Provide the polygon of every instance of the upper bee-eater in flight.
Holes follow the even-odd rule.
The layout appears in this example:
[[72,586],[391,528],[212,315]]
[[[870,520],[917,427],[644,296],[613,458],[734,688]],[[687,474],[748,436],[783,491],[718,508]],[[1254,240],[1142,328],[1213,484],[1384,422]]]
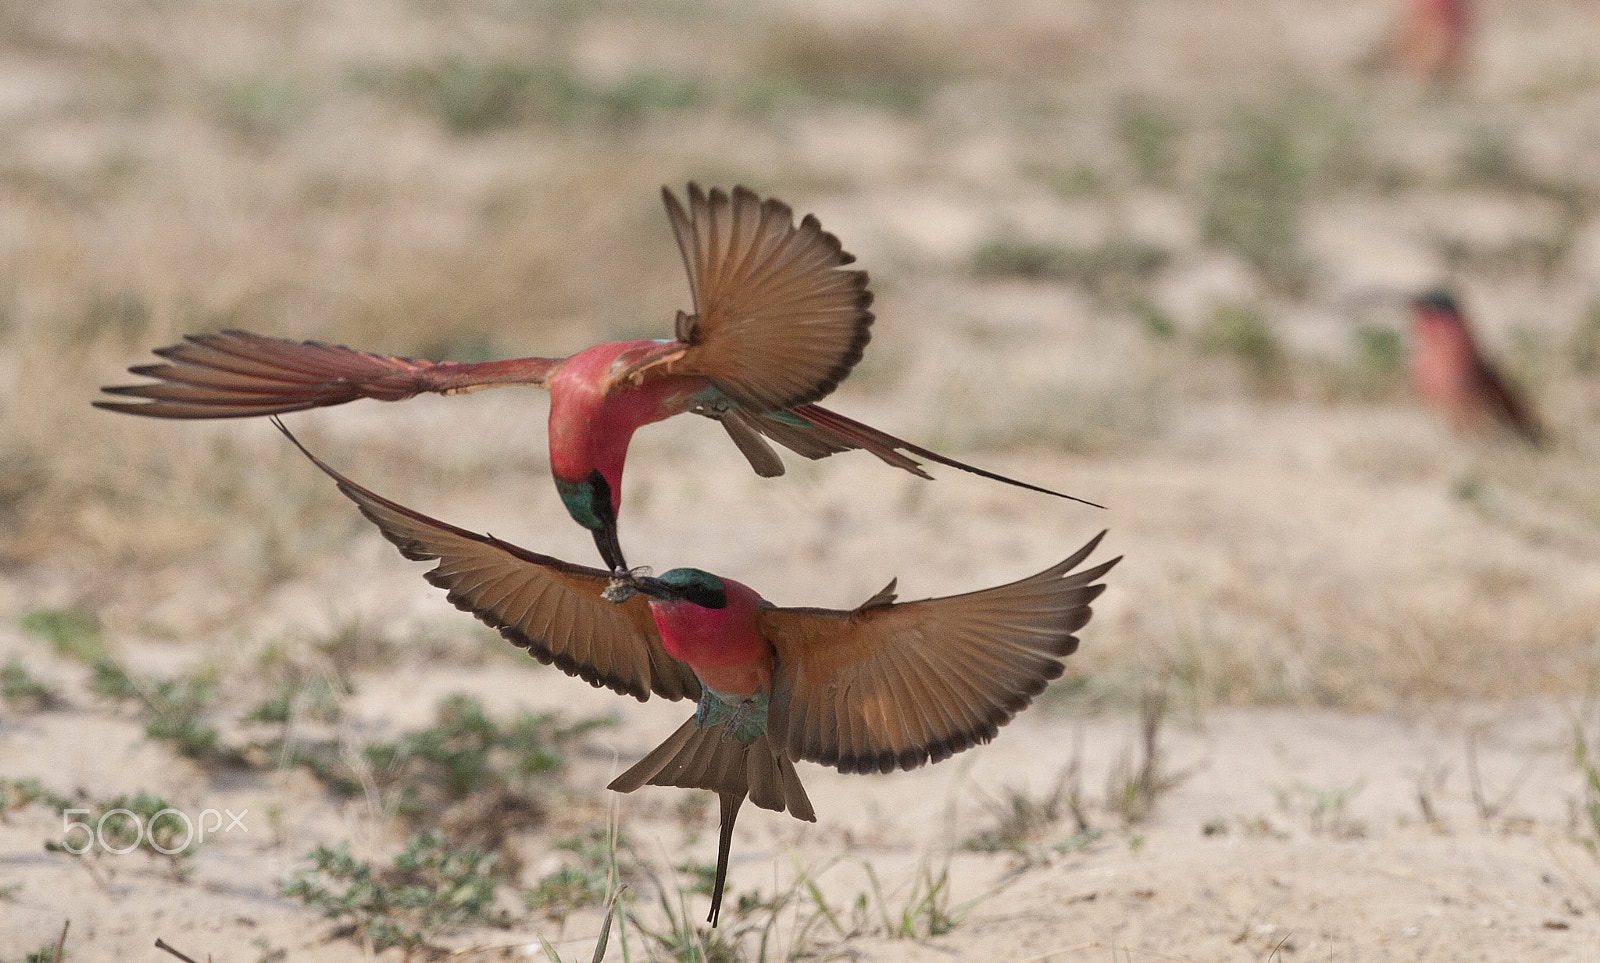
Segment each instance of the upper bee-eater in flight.
[[389,357],[316,342],[295,342],[238,331],[188,336],[185,344],[156,350],[167,362],[129,369],[159,381],[103,390],[143,401],[95,403],[110,410],[162,418],[197,419],[270,415],[370,398],[394,402],[425,392],[452,394],[503,385],[543,386],[551,392],[548,440],[553,478],[569,515],[591,532],[606,564],[617,572],[627,568],[616,530],[625,453],[636,428],[687,411],[718,420],[758,474],[769,478],[785,471],[769,440],[812,460],[850,449],[865,449],[889,464],[928,479],[917,457],[1032,490],[1073,498],[950,459],[813,404],[832,391],[862,357],[873,319],[866,272],[842,269],[855,259],[809,214],[796,227],[790,207],[737,186],[730,194],[689,184],[687,210],[669,190],[662,189],[668,216],[688,273],[695,313],[678,312],[674,340],[634,340],[599,344],[567,358],[528,358],[468,363]]
[[1530,405],[1483,354],[1454,296],[1438,289],[1415,298],[1412,303],[1412,340],[1411,375],[1417,391],[1426,402],[1442,412],[1460,430],[1477,430],[1494,425],[1509,429],[1536,446],[1543,443],[1546,435]]
[[444,523],[377,495],[337,473],[310,453],[278,421],[278,426],[409,559],[439,562],[424,575],[459,608],[469,612],[540,661],[623,695],[698,700],[691,718],[608,787],[623,793],[648,785],[709,789],[720,798],[719,852],[708,922],[717,923],[735,818],[746,797],[758,806],[814,822],[815,813],[794,767],[795,760],[808,760],[849,773],[882,773],[919,767],[988,740],[1063,671],[1062,659],[1075,651],[1104,576],[1120,558],[1075,572],[1105,533],[1056,565],[1012,584],[956,596],[905,603],[895,602],[895,581],[852,611],[776,607],[740,583],[692,568],[673,569],[656,578],[629,572],[620,584],[607,571],[575,565]]

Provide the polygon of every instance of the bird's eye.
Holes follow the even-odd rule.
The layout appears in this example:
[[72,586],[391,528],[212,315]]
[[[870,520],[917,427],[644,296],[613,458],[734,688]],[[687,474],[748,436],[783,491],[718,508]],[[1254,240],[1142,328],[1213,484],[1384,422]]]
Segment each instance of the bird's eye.
[[726,607],[727,603],[726,593],[723,589],[697,584],[690,587],[684,596],[687,600],[700,607],[712,609],[721,609]]

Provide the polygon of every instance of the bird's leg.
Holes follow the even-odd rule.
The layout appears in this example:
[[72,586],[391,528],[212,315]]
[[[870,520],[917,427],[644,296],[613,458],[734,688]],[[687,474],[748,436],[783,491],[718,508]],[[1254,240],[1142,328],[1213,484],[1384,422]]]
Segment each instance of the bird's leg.
[[695,723],[701,728],[724,723],[721,739],[733,738],[744,745],[750,745],[766,731],[769,696],[760,692],[746,697],[713,692],[708,688],[703,688],[701,698],[696,708]]

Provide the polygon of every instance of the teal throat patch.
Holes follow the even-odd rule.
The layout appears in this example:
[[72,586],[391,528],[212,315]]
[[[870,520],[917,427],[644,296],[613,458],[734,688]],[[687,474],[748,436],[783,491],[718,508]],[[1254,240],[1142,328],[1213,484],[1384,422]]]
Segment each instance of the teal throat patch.
[[602,514],[610,516],[609,487],[598,472],[593,472],[587,479],[575,482],[564,480],[558,477],[554,479],[560,498],[572,518],[583,527],[592,530],[600,530],[604,524]]

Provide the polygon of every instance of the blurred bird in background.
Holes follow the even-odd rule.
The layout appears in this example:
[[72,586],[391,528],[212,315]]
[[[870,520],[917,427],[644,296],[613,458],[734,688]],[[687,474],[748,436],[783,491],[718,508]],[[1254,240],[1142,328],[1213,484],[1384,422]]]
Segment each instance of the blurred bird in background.
[[1533,445],[1541,445],[1547,436],[1529,403],[1484,356],[1455,298],[1448,291],[1434,290],[1416,297],[1411,304],[1413,340],[1410,371],[1415,389],[1425,402],[1441,412],[1458,430],[1474,432],[1497,426],[1514,432]]
[[1403,0],[1405,7],[1396,37],[1394,54],[1398,68],[1421,79],[1437,83],[1458,81],[1467,67],[1474,20],[1470,0]]
[[1021,581],[960,596],[896,603],[893,582],[853,611],[775,607],[743,584],[696,569],[673,569],[656,578],[630,572],[620,584],[606,571],[574,565],[441,522],[383,498],[347,479],[313,456],[274,418],[278,426],[409,559],[440,563],[424,575],[459,608],[469,612],[540,661],[622,695],[698,700],[692,718],[608,787],[621,793],[652,785],[712,790],[720,797],[719,854],[708,922],[717,924],[736,815],[747,797],[757,806],[815,822],[814,812],[793,762],[812,761],[850,774],[914,769],[988,740],[1062,672],[1105,584],[1098,582],[1121,558],[1075,572],[1103,538],[1104,532],[1064,561]]

